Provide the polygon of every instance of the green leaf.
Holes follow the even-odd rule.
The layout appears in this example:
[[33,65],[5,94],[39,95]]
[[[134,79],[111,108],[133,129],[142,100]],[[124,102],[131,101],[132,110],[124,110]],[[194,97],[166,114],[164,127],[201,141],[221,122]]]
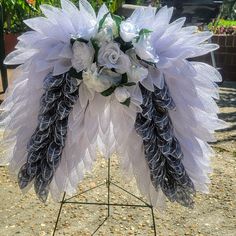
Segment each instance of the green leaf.
[[95,39],[91,39],[91,42],[95,51],[94,58],[94,62],[98,61],[97,60],[99,48],[97,41]]
[[120,36],[118,37],[117,37],[113,40],[116,42],[120,44],[120,49],[124,52],[132,48],[133,48],[133,46],[132,42],[124,42],[122,38]]
[[117,26],[118,30],[119,33],[120,31],[120,25],[122,21],[122,17],[118,16],[119,15],[112,14],[112,18],[115,22]]
[[156,63],[148,61],[142,59],[142,61],[151,66],[157,68]]
[[128,82],[128,78],[126,73],[124,73],[123,75],[122,73],[122,78],[120,82],[120,84],[124,84]]
[[147,64],[153,67],[157,68],[156,65],[156,63],[148,61],[142,59],[137,55],[136,54],[136,58],[141,61],[142,61]]
[[78,79],[80,80],[84,79],[82,77],[82,71],[78,73],[73,67],[69,70],[69,74],[70,76]]
[[140,30],[139,35],[141,36],[150,34],[152,31],[148,29],[144,28]]
[[102,28],[107,16],[111,13],[109,12],[107,12],[99,22],[99,26],[98,31],[102,29],[100,28]]
[[134,82],[128,82],[121,85],[125,86],[129,86],[128,87],[136,85],[136,83]]
[[104,96],[109,96],[115,91],[116,87],[110,87],[110,88],[100,93]]
[[123,102],[121,102],[121,104],[126,105],[128,107],[129,107],[131,100],[130,96],[129,98],[128,98]]
[[139,41],[141,37],[148,36],[148,33],[149,35],[152,31],[148,29],[144,28],[139,31],[139,36],[138,36],[135,38],[136,40],[137,43]]
[[88,43],[88,40],[86,40],[82,38],[71,38],[70,43],[73,45],[75,41],[86,43]]

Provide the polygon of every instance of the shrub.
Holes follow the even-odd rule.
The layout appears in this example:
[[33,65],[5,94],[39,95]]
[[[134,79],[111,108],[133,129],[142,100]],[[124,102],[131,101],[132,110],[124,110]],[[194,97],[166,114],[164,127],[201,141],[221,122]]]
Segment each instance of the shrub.
[[[15,33],[24,32],[27,28],[23,21],[24,20],[31,17],[41,15],[41,13],[39,7],[42,4],[50,4],[54,6],[60,6],[60,0],[0,0],[0,2],[3,8],[4,30],[4,31],[10,33],[8,32]],[[97,10],[103,3],[103,1],[107,5],[111,12],[113,12],[117,10],[122,4],[123,0],[90,0],[91,5]],[[77,5],[78,4],[78,0],[70,0],[73,2]]]
[[231,35],[236,33],[236,21],[232,20],[228,20],[220,19],[221,20],[216,20],[213,22],[209,24],[209,29],[213,31],[216,34],[222,34]]

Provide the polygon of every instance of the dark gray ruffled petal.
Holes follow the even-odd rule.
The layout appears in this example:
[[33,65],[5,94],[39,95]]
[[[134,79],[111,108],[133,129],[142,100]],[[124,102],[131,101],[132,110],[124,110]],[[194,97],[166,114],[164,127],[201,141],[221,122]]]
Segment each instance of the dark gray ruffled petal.
[[68,117],[72,109],[74,104],[78,98],[78,88],[76,79],[71,77],[67,73],[56,77],[55,77],[50,74],[45,78],[43,87],[45,91],[40,100],[40,109],[38,117],[38,126],[28,143],[27,147],[28,153],[27,161],[20,170],[18,176],[18,181],[20,188],[25,188],[30,182],[34,180],[34,185],[35,191],[40,200],[45,202],[49,192],[49,186],[56,170],[60,163],[62,153],[66,138],[68,123]]
[[43,131],[49,128],[55,121],[57,117],[57,115],[55,114],[51,115],[50,113],[45,113],[47,114],[40,115],[38,121],[39,119],[39,130],[42,131]]
[[27,163],[25,163],[21,168],[18,174],[18,184],[21,190],[22,189],[26,187],[27,187],[28,184],[33,180],[34,176],[30,176],[27,172]]
[[42,159],[45,154],[43,151],[32,151],[34,152],[29,152],[27,159],[27,163],[33,163],[37,162]]
[[150,92],[141,85],[140,86],[143,98],[142,113],[137,114],[135,126],[137,133],[142,136],[146,160],[150,170],[150,177],[153,185],[157,190],[161,188],[164,193],[170,201],[175,201],[185,206],[190,207],[193,205],[192,195],[195,193],[194,186],[191,180],[186,172],[181,160],[184,157],[179,143],[175,137],[173,131],[172,123],[168,113],[168,109],[175,109],[175,104],[170,96],[166,83],[163,89],[154,88],[154,92]]
[[47,77],[46,75],[43,86],[44,90],[49,91],[47,90],[57,89],[57,88],[62,86],[62,85],[65,81],[65,80],[64,76],[53,76],[52,73],[49,73]]
[[70,104],[67,103],[69,102],[67,102],[63,100],[64,101],[60,101],[57,108],[57,119],[62,120],[69,116],[70,110],[71,112]]
[[46,202],[48,196],[49,190],[49,185],[51,181],[45,180],[41,174],[38,174],[35,179],[34,184],[34,188],[36,193],[38,197],[42,202]]

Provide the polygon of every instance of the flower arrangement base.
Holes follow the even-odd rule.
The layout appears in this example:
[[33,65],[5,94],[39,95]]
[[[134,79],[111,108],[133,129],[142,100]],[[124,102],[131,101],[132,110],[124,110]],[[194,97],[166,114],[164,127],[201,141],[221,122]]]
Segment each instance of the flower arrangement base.
[[[106,181],[103,183],[97,185],[97,186],[93,187],[71,197],[67,198],[66,197],[66,192],[64,192],[62,199],[60,203],[60,206],[55,224],[52,236],[56,235],[57,226],[59,221],[62,209],[64,204],[68,204],[89,205],[97,205],[106,206],[107,208],[107,215],[102,222],[91,234],[91,236],[95,235],[98,231],[104,224],[107,221],[111,214],[109,209],[113,206],[128,207],[135,207],[150,208],[151,212],[152,222],[153,235],[156,236],[156,227],[154,213],[153,206],[150,204],[144,201],[139,197],[135,195],[127,190],[121,187],[112,181],[111,180],[111,172],[110,157],[108,160],[108,164],[107,171],[108,169],[107,177]],[[107,187],[107,202],[86,202],[74,200],[72,200],[76,197],[78,197],[87,192],[103,186],[106,185]],[[115,203],[111,202],[111,195],[110,186],[112,185],[128,194],[137,199],[140,201],[140,204],[133,204]]]

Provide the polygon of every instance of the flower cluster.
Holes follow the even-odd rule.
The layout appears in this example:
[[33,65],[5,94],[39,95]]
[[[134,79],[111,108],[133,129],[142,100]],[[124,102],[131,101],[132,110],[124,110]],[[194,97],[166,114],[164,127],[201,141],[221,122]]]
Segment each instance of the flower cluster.
[[[134,86],[139,81],[148,76],[148,66],[154,66],[158,59],[151,53],[152,49],[148,42],[149,42],[148,38],[151,31],[144,29],[138,30],[133,28],[133,25],[128,22],[122,20],[121,16],[114,15],[108,12],[99,21],[97,31],[93,37],[87,38],[73,36],[71,40],[73,56],[71,60],[73,73],[77,73],[76,77],[81,79],[91,93],[98,92],[105,96],[108,96],[114,93],[117,100],[123,104],[129,106],[131,97],[130,91],[130,87]],[[145,50],[146,53],[143,53],[142,47],[150,50]]]

